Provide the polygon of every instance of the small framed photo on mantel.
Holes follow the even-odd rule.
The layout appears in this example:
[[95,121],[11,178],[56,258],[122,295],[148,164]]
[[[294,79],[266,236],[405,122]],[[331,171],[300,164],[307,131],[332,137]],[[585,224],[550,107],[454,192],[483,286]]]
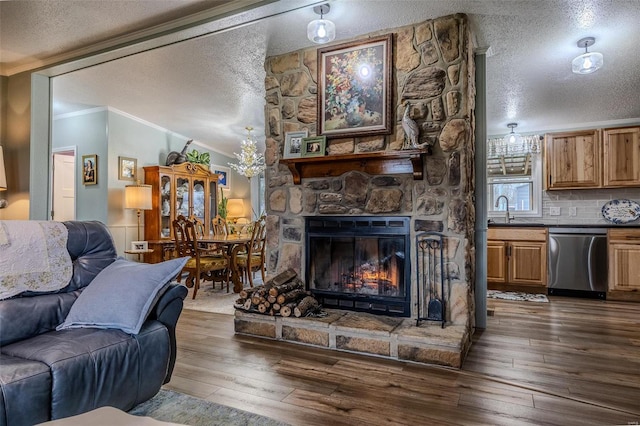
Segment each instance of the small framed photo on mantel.
[[283,158],[287,159],[290,158],[297,158],[301,157],[302,151],[302,140],[308,136],[308,130],[303,130],[305,131],[287,132],[285,135],[285,142],[284,147]]
[[325,155],[326,140],[326,136],[317,136],[313,137],[302,138],[302,157],[317,157]]

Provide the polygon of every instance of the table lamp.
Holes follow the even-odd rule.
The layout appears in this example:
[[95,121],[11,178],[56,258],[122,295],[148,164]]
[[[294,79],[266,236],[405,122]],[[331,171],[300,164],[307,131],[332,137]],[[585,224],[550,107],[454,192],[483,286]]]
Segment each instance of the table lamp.
[[137,209],[137,236],[139,242],[141,240],[140,233],[140,222],[141,210],[148,210],[152,209],[152,189],[151,185],[137,183],[134,185],[129,185],[125,186],[125,208],[130,209]]
[[244,204],[243,199],[228,199],[227,206],[227,218],[234,219],[234,224],[237,220],[237,219],[244,216]]

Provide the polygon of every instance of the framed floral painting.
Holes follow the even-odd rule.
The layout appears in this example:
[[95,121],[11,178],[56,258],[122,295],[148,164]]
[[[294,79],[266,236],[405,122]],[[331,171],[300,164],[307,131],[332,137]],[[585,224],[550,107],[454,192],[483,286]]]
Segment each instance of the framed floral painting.
[[318,49],[318,134],[330,137],[344,137],[392,133],[391,116],[392,80],[392,34],[385,36]]

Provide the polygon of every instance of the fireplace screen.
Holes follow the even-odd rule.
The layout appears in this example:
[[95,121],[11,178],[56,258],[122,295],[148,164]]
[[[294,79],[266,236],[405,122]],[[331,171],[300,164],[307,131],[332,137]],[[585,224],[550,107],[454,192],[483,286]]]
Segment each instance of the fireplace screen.
[[406,256],[408,245],[408,218],[350,217],[307,219],[307,282],[314,295],[320,299],[324,306],[368,311],[378,313],[406,316],[410,315],[407,286],[409,271]]

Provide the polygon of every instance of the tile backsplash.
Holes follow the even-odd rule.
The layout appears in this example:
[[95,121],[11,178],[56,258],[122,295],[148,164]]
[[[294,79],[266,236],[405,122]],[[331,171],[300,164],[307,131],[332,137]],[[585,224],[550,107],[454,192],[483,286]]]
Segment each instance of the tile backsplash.
[[[613,199],[629,199],[640,203],[640,188],[618,188],[614,189],[543,191],[542,203],[543,217],[520,218],[515,211],[514,216],[518,222],[542,223],[552,225],[591,224],[606,225],[612,223],[603,218],[601,210],[603,205]],[[551,215],[552,208],[560,208],[560,215]],[[640,224],[640,220],[629,224]]]

